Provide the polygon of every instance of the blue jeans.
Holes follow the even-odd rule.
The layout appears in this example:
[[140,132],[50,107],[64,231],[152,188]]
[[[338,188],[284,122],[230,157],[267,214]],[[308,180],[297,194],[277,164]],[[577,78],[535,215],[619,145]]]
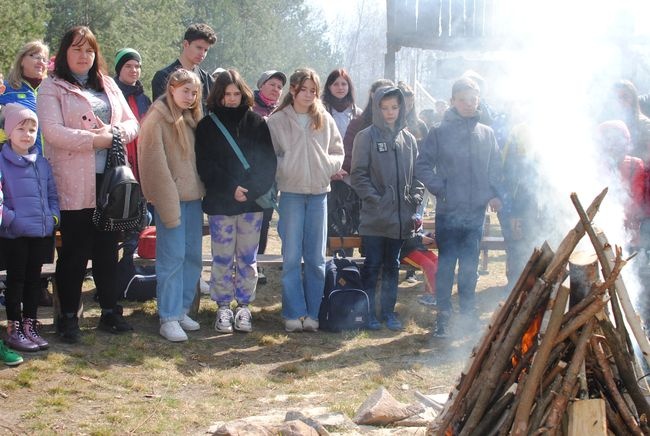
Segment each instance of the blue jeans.
[[157,302],[159,315],[161,323],[181,320],[189,310],[196,293],[196,286],[202,270],[202,237],[203,215],[200,200],[180,202],[181,218],[181,224],[173,228],[165,227],[157,213],[155,218],[156,222],[156,264],[157,286]]
[[[278,232],[282,241],[283,268],[282,273],[282,315],[284,319],[293,320],[307,316],[317,321],[325,283],[325,263],[327,200],[326,194],[311,195],[282,192],[279,204],[279,213]],[[301,269],[301,263],[304,259],[304,275]]]
[[393,312],[396,304],[398,285],[399,261],[400,251],[404,240],[375,236],[362,236],[362,244],[364,248],[365,258],[363,270],[363,284],[370,301],[370,307],[371,315],[376,316],[375,292],[380,269],[383,267],[382,274],[381,305],[380,312],[382,318]]
[[471,224],[467,222],[462,223],[446,215],[437,215],[435,226],[435,234],[439,257],[438,270],[436,278],[437,305],[439,311],[452,311],[451,296],[455,269],[458,262],[458,280],[457,285],[461,312],[466,313],[475,311],[475,290],[477,282],[480,246],[483,230],[483,222],[477,225],[476,220],[472,220]]

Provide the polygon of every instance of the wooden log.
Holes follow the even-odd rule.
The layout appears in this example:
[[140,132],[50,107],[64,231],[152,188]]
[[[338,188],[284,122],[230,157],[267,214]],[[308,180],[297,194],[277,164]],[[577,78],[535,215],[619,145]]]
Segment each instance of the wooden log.
[[593,351],[603,376],[607,389],[608,393],[611,397],[623,421],[631,433],[638,436],[643,435],[638,423],[630,411],[627,405],[622,397],[614,380],[611,369],[608,362],[599,340],[596,336],[591,339],[592,352]]
[[629,433],[619,414],[612,408],[606,394],[601,390],[601,396],[605,402],[606,412],[606,416],[608,424],[608,427],[612,430],[615,435],[626,435]]
[[[605,245],[598,237],[591,223],[592,218],[587,215],[583,209],[577,194],[574,191],[571,195],[571,200],[589,237],[593,246],[603,271],[603,276],[608,277],[612,271],[612,266],[604,250]],[[608,290],[611,297],[612,312],[616,323],[616,327],[626,339],[626,343],[631,344],[625,330],[625,325],[619,304],[617,294],[616,287],[613,286]]]
[[630,356],[624,352],[624,347],[623,342],[617,331],[611,324],[608,319],[599,319],[599,325],[607,341],[607,345],[613,357],[622,381],[634,403],[640,417],[650,418],[650,406],[644,394],[638,384]]
[[537,389],[545,371],[548,358],[553,347],[555,338],[560,329],[568,298],[569,290],[563,287],[560,287],[546,332],[541,342],[522,391],[521,398],[515,417],[513,428],[513,435],[524,435],[527,431],[529,418]]
[[599,298],[599,296],[605,293],[611,286],[615,285],[617,279],[623,267],[627,262],[622,259],[622,252],[619,248],[617,252],[613,267],[610,274],[603,283],[593,287],[589,294],[585,298],[575,305],[570,308],[565,315],[563,321],[563,325],[577,314],[582,311],[594,301]]
[[472,435],[475,428],[481,420],[496,387],[499,379],[509,364],[512,351],[517,343],[521,341],[521,337],[530,324],[531,316],[535,311],[540,301],[546,301],[549,293],[549,289],[546,282],[541,279],[539,279],[531,291],[503,342],[491,355],[487,362],[485,374],[481,376],[482,383],[479,396],[460,434],[461,436],[466,435]]
[[480,435],[486,434],[496,425],[506,409],[512,402],[514,400],[516,388],[516,383],[499,399],[494,404],[486,413],[483,420],[475,429],[475,434]]
[[542,383],[542,391],[547,390],[548,386],[560,375],[567,369],[568,363],[562,360],[560,360],[546,375]]
[[496,337],[500,332],[500,327],[506,318],[517,313],[514,309],[522,294],[530,290],[528,276],[539,276],[545,270],[554,254],[548,244],[544,244],[541,249],[535,249],[532,254],[516,284],[503,305],[500,311],[496,314],[490,327],[485,334],[477,350],[468,363],[468,369],[461,376],[461,380],[457,386],[457,391],[451,393],[444,409],[433,423],[428,427],[432,431],[444,431],[452,421],[465,414],[464,402],[471,387],[475,386],[474,382]]
[[[625,284],[619,274],[616,281],[616,292],[620,300],[627,322],[648,365],[650,365],[650,344],[643,328],[639,316],[635,311]],[[605,233],[601,231],[596,234],[598,240],[602,246],[604,254],[610,268],[613,268],[612,264],[615,257],[611,246],[608,242]],[[629,339],[624,325],[622,334],[618,327],[617,323],[617,330],[623,339]],[[630,354],[633,351],[629,350]]]
[[604,296],[595,301],[589,306],[565,325],[557,335],[555,339],[554,345],[557,345],[565,340],[574,332],[585,324],[594,316],[603,309],[609,300],[609,296]]
[[[585,228],[582,219],[565,237],[558,247],[556,256],[547,269],[544,275],[544,280],[550,283],[555,281],[554,279],[559,275],[561,270],[565,267],[566,262],[578,243],[585,233]],[[587,223],[594,218],[603,200],[607,193],[608,189],[606,188],[597,196],[596,196],[586,211],[586,215],[589,219]]]
[[[593,318],[585,325],[580,334],[579,340],[566,373],[563,380],[562,387],[552,403],[549,414],[545,422],[545,426],[553,435],[558,431],[561,418],[564,413],[570,397],[570,393],[574,390],[578,374],[584,361],[588,345],[596,322]],[[515,422],[516,426],[519,423]]]
[[605,400],[601,399],[577,400],[568,406],[568,425],[567,436],[582,436],[586,435],[595,436],[607,436],[607,422]]
[[598,279],[598,261],[597,256],[594,252],[576,251],[569,257],[569,263],[570,289],[571,289],[569,305],[571,307],[575,305],[580,301],[586,297],[591,290],[593,285]]
[[541,395],[536,402],[530,418],[530,429],[538,429],[547,416],[549,411],[550,406],[561,386],[563,378],[560,373],[552,380],[550,389],[545,389],[541,391]]

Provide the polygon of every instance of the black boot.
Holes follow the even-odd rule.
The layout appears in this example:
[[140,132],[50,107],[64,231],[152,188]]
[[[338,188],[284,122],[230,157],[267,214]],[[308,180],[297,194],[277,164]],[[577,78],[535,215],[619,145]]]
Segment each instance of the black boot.
[[61,338],[64,342],[72,344],[80,342],[81,334],[79,324],[79,320],[76,315],[71,317],[65,315],[59,318],[58,322],[58,326],[59,334]]
[[449,321],[451,316],[451,312],[447,311],[442,311],[438,313],[436,324],[436,328],[434,332],[434,337],[441,338],[449,338]]

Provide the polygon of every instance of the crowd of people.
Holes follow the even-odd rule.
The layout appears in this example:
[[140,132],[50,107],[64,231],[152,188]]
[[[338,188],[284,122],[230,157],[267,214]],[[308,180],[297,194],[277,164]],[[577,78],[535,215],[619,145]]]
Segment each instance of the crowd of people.
[[[450,106],[443,100],[418,115],[411,86],[381,78],[371,85],[367,106],[362,110],[356,103],[353,83],[346,69],[332,70],[322,86],[318,73],[305,67],[289,75],[277,70],[263,71],[253,91],[235,69],[218,69],[211,75],[199,66],[218,37],[207,24],[192,24],[185,33],[179,58],[153,76],[150,101],[140,79],[143,60],[135,48],[123,48],[116,53],[112,78],[94,33],[85,25],[67,30],[50,65],[49,48],[40,41],[27,42],[21,49],[0,91],[5,139],[0,155],[3,202],[0,229],[0,241],[6,275],[7,336],[0,346],[0,358],[10,366],[23,361],[17,351],[31,352],[48,348],[48,341],[40,334],[37,313],[41,266],[54,258],[53,232],[60,231],[55,278],[61,312],[55,315],[57,331],[63,342],[78,343],[81,337],[78,314],[87,263],[90,259],[101,312],[98,329],[117,334],[133,330],[120,307],[116,278],[119,232],[100,230],[92,222],[111,147],[120,141],[149,205],[156,231],[156,294],[161,336],[172,342],[188,341],[187,332],[201,329],[190,313],[202,267],[202,233],[205,213],[211,240],[212,264],[209,289],[218,309],[214,326],[218,333],[251,332],[254,324],[250,307],[264,272],[257,267],[257,254],[264,253],[274,208],[261,205],[259,199],[275,189],[280,191],[278,233],[282,242],[282,315],[286,332],[316,332],[319,328],[319,311],[325,280],[327,234],[327,198],[331,182],[348,182],[361,200],[359,233],[364,251],[363,285],[371,303],[368,329],[403,329],[396,307],[400,261],[424,269],[429,303],[438,305],[434,336],[448,337],[453,310],[451,297],[456,271],[460,311],[470,329],[478,319],[475,298],[479,252],[487,206],[498,212],[508,249],[508,278],[513,280],[531,243],[530,228],[539,218],[536,197],[528,182],[536,173],[525,125],[509,126],[507,140],[498,142],[492,126],[500,121],[481,98],[482,77],[471,71],[452,84]],[[649,154],[650,122],[642,113],[632,82],[620,82],[614,87],[619,103],[615,119],[599,127],[599,141],[615,158],[634,198],[625,221],[630,228],[640,229],[647,211],[641,177]],[[435,235],[421,232],[423,199],[435,196]],[[132,256],[139,234],[127,232],[121,256]],[[381,274],[380,301],[374,298]],[[428,249],[435,243],[438,257]]]

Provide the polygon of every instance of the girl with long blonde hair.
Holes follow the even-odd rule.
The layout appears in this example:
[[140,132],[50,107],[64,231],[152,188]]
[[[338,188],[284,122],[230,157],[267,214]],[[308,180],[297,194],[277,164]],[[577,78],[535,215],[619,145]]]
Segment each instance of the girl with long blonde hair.
[[[282,274],[283,304],[282,314],[285,321],[285,330],[290,332],[319,330],[318,314],[325,280],[325,261],[327,201],[327,193],[330,189],[330,178],[340,170],[343,160],[343,149],[341,136],[333,118],[325,109],[320,100],[320,79],[312,69],[298,69],[291,75],[289,93],[285,96],[281,105],[267,120],[277,158],[276,182],[280,192],[278,231],[282,240],[283,268]],[[304,259],[304,275],[300,270]]]
[[156,247],[157,301],[161,325],[160,334],[171,342],[184,341],[188,339],[185,331],[199,330],[199,324],[188,316],[202,268],[201,244],[203,217],[201,202],[205,190],[197,171],[194,147],[195,129],[202,116],[201,101],[201,82],[196,73],[180,68],[170,75],[165,94],[155,101],[143,120],[139,142],[138,164],[140,171],[140,181],[145,197],[154,205],[157,238]]

